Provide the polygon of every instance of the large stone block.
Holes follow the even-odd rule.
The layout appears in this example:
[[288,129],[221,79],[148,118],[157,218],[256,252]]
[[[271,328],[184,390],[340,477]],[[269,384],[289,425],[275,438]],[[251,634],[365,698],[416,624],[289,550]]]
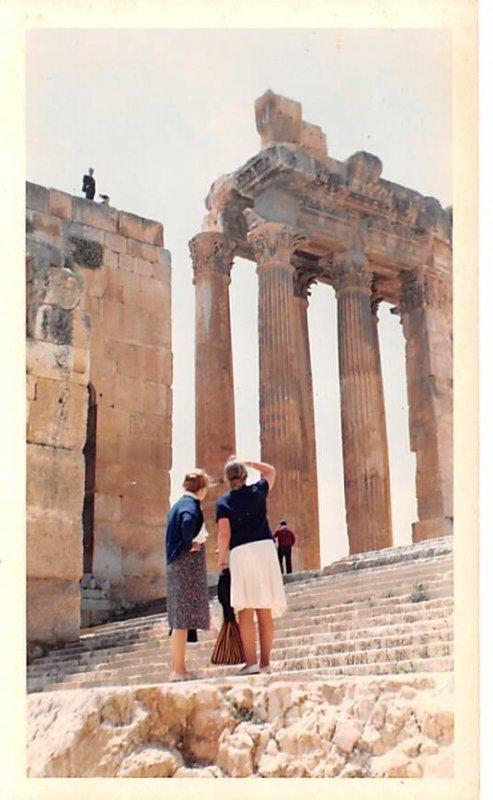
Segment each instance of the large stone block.
[[158,261],[153,263],[152,266],[151,273],[152,277],[165,282],[171,282],[172,266],[170,250],[160,249],[158,255]]
[[124,595],[127,600],[131,602],[140,603],[158,599],[165,596],[165,578],[164,574],[161,575],[156,572],[153,576],[125,576],[124,583]]
[[33,338],[54,343],[60,345],[72,345],[72,332],[73,312],[58,305],[48,305],[44,304],[37,307],[32,308],[32,320],[31,329]]
[[83,503],[85,472],[84,459],[82,453],[34,444],[28,444],[27,449],[27,507],[35,513],[45,509],[51,510],[56,509],[61,514],[66,515],[70,518],[80,518]]
[[26,182],[26,205],[28,209],[47,212],[49,208],[49,190],[42,186],[31,182]]
[[122,518],[122,497],[118,495],[114,495],[104,494],[100,492],[96,492],[95,497],[95,503],[94,512],[95,518],[99,521],[119,522]]
[[88,394],[86,386],[66,381],[54,380],[38,377],[36,385],[36,398],[30,403],[27,434],[27,441],[31,443],[72,450],[82,451],[86,437]]
[[89,354],[87,350],[79,350],[67,345],[63,346],[52,343],[27,339],[26,346],[26,364],[28,376],[46,378],[56,381],[65,381],[69,380],[75,384],[86,386],[89,379]]
[[115,233],[105,233],[105,248],[120,254],[127,252],[127,239],[119,234]]
[[49,281],[45,298],[45,303],[51,305],[55,305],[66,310],[71,310],[75,309],[79,302],[84,286],[83,278],[77,273],[68,268],[50,267],[47,277]]
[[101,521],[96,519],[94,529],[93,574],[97,581],[109,581],[112,587],[120,587],[123,581],[122,572],[122,549],[118,534],[118,524]]
[[100,403],[98,388],[97,382],[93,384],[97,394],[97,400],[98,404],[97,411],[97,426],[98,448],[98,462],[102,457],[102,448],[104,439],[115,437],[119,435],[128,435],[130,428],[130,420],[131,414],[129,410],[123,409],[115,409]]
[[154,413],[147,413],[135,411],[130,416],[130,423],[129,432],[131,436],[152,438],[159,437],[166,439],[169,429],[169,425],[171,410],[169,405],[165,413],[158,414]]
[[166,473],[163,469],[136,462],[122,464],[111,462],[99,462],[97,466],[96,483],[96,490],[108,494],[114,494],[132,497],[139,497],[143,500],[152,499],[162,496],[162,488],[165,483]]
[[257,129],[260,134],[263,149],[276,142],[300,143],[302,126],[302,108],[300,103],[276,94],[269,90],[255,102],[255,112]]
[[[82,223],[71,221],[69,225],[67,226],[65,234],[67,243],[73,243],[72,240],[82,239],[88,242],[96,242],[101,245],[104,245],[105,231]],[[86,269],[83,264],[77,267],[82,270]]]
[[48,204],[49,212],[55,216],[68,220],[72,220],[72,195],[53,189],[49,189],[49,199]]
[[154,245],[163,246],[163,226],[158,222],[140,217],[136,215],[120,211],[118,222],[118,229],[119,233],[126,237],[134,239]]
[[155,383],[171,385],[172,379],[172,356],[169,348],[159,348],[141,345],[137,345],[111,340],[105,343],[104,355],[106,359],[115,363],[119,374],[145,381],[150,381]]
[[133,239],[128,239],[128,245],[127,252],[132,256],[150,262],[158,261],[158,256],[160,248],[157,246],[137,241]]
[[110,232],[116,232],[118,227],[118,211],[110,207],[102,205],[86,199],[73,197],[73,213],[74,221],[82,223],[98,229]]
[[28,510],[27,517],[27,574],[32,578],[48,580],[78,581],[82,573],[82,547],[83,533],[81,519],[60,515],[56,510],[46,509],[42,512],[34,513]]
[[138,462],[166,470],[171,469],[171,444],[168,436],[168,439],[157,440],[153,438],[144,438],[140,436],[117,436],[116,456],[121,463],[131,463]]
[[32,216],[32,230],[34,234],[43,233],[49,236],[62,236],[62,230],[59,218],[56,217],[48,213],[35,211]]
[[171,391],[170,387],[156,383],[146,382],[119,374],[116,378],[115,383],[115,406],[119,408],[127,408],[145,413],[149,413],[155,415],[167,415],[171,416]]
[[78,581],[58,581],[34,579],[28,578],[27,585],[27,637],[29,642],[40,642],[46,644],[60,644],[66,642],[78,640],[80,625],[80,591]]
[[151,277],[141,276],[140,281],[139,292],[130,299],[125,298],[125,302],[132,302],[149,312],[161,314],[165,317],[171,317],[171,285],[158,281]]
[[167,499],[169,495],[169,477],[165,475],[163,481],[161,488],[161,496],[154,499],[146,499],[145,501],[138,497],[124,495],[122,499],[122,516],[126,523],[138,523],[146,525],[160,525],[162,531],[164,531],[166,516],[168,510],[169,504]]
[[301,139],[301,148],[317,159],[324,161],[327,161],[327,151],[326,136],[320,127],[304,121],[302,122]]

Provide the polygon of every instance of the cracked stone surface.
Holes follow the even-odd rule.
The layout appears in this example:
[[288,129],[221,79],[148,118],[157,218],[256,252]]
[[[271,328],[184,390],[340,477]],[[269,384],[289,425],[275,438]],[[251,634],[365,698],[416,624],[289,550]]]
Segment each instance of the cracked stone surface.
[[34,694],[28,698],[28,777],[453,777],[453,677],[447,674],[290,682],[268,677],[175,685],[165,684],[152,686],[103,688]]

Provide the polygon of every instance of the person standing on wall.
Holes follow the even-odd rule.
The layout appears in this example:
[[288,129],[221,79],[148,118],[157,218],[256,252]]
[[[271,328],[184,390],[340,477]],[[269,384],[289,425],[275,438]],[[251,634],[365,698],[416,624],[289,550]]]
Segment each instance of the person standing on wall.
[[171,639],[172,670],[169,681],[193,680],[195,676],[187,671],[185,661],[185,652],[189,630],[209,629],[210,621],[205,548],[203,546],[207,538],[201,504],[207,494],[209,486],[209,477],[202,469],[194,469],[187,473],[182,485],[185,490],[182,496],[170,509],[167,519],[166,541],[167,609],[169,626],[172,630]]
[[95,195],[96,189],[96,183],[94,177],[94,170],[92,167],[88,169],[88,174],[83,175],[82,191],[84,192],[86,199],[93,200]]
[[293,531],[288,528],[286,520],[281,520],[279,524],[281,526],[274,532],[274,539],[276,539],[279,562],[281,568],[281,572],[284,573],[283,564],[283,560],[285,563],[287,574],[291,574],[293,570],[292,567],[292,548],[296,541],[296,537]]
[[[239,675],[247,675],[270,671],[270,656],[273,642],[274,628],[273,618],[282,616],[287,606],[282,577],[278,566],[273,537],[267,518],[267,496],[275,481],[275,467],[265,463],[252,461],[240,461],[233,456],[226,462],[224,474],[231,490],[219,498],[216,504],[216,519],[218,523],[218,566],[221,571],[229,564],[231,579],[231,605],[238,616],[240,632],[246,662]],[[262,474],[259,481],[246,486],[247,466],[257,470]],[[260,663],[257,662],[255,615],[257,620],[260,643]]]

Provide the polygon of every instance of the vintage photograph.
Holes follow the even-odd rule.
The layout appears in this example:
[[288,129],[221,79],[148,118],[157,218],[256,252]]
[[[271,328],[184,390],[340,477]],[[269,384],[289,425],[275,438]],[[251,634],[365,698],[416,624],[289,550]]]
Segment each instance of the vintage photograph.
[[339,795],[381,778],[397,792],[436,779],[444,790],[463,770],[463,750],[457,747],[457,627],[463,605],[457,592],[457,541],[465,529],[457,511],[456,368],[457,285],[456,174],[454,38],[451,25],[272,26],[26,27],[25,34],[26,495],[25,515],[26,721],[25,764],[26,778],[336,778]]

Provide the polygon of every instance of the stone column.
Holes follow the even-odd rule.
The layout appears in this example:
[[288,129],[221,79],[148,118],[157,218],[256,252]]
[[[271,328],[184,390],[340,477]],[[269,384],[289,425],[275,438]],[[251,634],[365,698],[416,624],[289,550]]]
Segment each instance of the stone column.
[[400,313],[406,344],[406,362],[409,410],[410,449],[416,454],[416,488],[418,520],[413,526],[413,542],[452,534],[453,510],[453,430],[452,307],[451,276],[430,267],[423,267],[417,270],[401,273]]
[[334,266],[334,283],[337,297],[339,366],[346,516],[351,554],[384,548],[392,546],[389,467],[382,380],[376,315],[372,312],[371,295],[372,274],[367,260],[362,251],[352,250],[336,256]]
[[[193,261],[196,307],[195,392],[195,409],[196,466],[204,468],[215,481],[222,482],[224,462],[236,450],[235,435],[234,393],[229,294],[229,288],[234,250],[234,244],[221,233],[204,231],[193,238],[189,245]],[[215,569],[215,551],[217,544],[214,533],[215,523],[215,500],[225,490],[224,484],[220,483],[215,489],[210,490],[203,507],[207,526],[211,534],[208,543],[209,569]]]
[[[258,264],[259,288],[259,345],[260,431],[262,459],[274,465],[277,473],[276,482],[269,501],[269,520],[273,529],[283,517],[297,530],[302,531],[304,520],[302,508],[305,502],[302,492],[302,441],[299,358],[297,338],[299,315],[295,306],[293,280],[294,268],[291,263],[291,256],[299,237],[287,226],[277,223],[264,223],[247,234]],[[297,550],[297,570],[305,567],[304,544],[301,540]]]
[[297,336],[300,384],[301,424],[301,487],[303,502],[300,510],[303,517],[302,526],[299,532],[302,536],[305,569],[320,568],[320,552],[317,461],[312,374],[308,320],[308,286],[295,282],[295,306],[298,319],[298,331]]

